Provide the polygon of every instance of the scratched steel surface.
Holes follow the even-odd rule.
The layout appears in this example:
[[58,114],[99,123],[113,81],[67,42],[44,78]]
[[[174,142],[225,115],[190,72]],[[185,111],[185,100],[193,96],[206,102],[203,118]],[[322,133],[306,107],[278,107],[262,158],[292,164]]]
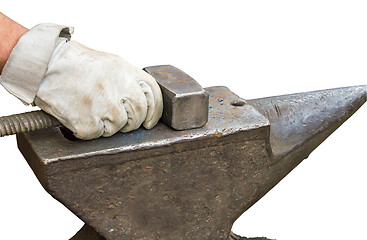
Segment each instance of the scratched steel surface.
[[175,131],[162,124],[150,131],[140,130],[125,135],[120,134],[107,139],[99,139],[86,142],[66,140],[58,129],[50,129],[37,132],[18,135],[18,146],[38,178],[48,192],[72,211],[103,237],[113,240],[130,239],[228,239],[233,222],[273,187],[304,159],[366,101],[366,86],[352,87],[326,90],[244,101],[224,87],[207,88],[210,95],[209,122],[204,128],[185,131]]
[[237,101],[239,97],[231,92],[225,87],[213,87],[206,89],[211,93],[209,112],[210,116],[206,125],[201,128],[183,131],[176,131],[162,123],[158,123],[158,125],[151,130],[146,130],[142,128],[129,133],[118,133],[111,137],[107,138],[103,138],[87,141],[70,141],[64,138],[57,128],[46,129],[32,133],[26,135],[35,150],[45,164],[66,159],[73,159],[77,157],[86,157],[96,155],[114,154],[129,151],[135,151],[154,148],[167,145],[195,140],[229,135],[240,132],[269,126],[268,120],[253,107],[250,105],[234,106],[230,103]]
[[225,87],[214,87],[207,89],[210,95],[209,120],[205,127],[186,131],[175,131],[162,124],[149,131],[141,129],[127,134],[119,134],[113,137],[87,141],[69,141],[56,129],[47,129],[34,133],[18,135],[19,147],[46,190],[104,237],[108,239],[173,239],[216,239],[228,239],[233,223],[257,196],[258,187],[257,178],[266,166],[270,165],[269,150],[269,121],[251,106],[246,104],[237,104],[240,100]]

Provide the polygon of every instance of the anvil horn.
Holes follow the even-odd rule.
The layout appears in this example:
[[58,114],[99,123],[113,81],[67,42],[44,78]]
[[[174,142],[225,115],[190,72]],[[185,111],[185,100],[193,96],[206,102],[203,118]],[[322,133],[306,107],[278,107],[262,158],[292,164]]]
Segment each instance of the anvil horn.
[[254,107],[270,121],[270,141],[272,156],[274,163],[271,168],[272,173],[265,190],[264,194],[274,186],[303,160],[329,136],[361,107],[366,101],[367,85],[357,86],[308,92],[249,100],[247,102]]
[[[253,106],[261,113],[268,118],[271,124],[270,141],[274,158],[282,158],[288,155],[303,157],[306,157],[333,132],[366,102],[366,97],[367,85],[357,86],[309,92],[249,100],[248,103]],[[293,155],[296,151],[304,154],[300,155]]]

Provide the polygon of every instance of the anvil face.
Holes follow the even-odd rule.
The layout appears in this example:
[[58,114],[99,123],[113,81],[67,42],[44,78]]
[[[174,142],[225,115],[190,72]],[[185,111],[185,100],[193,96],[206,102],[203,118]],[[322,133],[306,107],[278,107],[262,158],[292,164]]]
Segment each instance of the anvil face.
[[88,141],[69,141],[55,128],[17,136],[20,149],[45,189],[106,239],[228,239],[233,222],[275,185],[307,156],[315,148],[366,101],[366,89],[362,86],[253,100],[249,100],[246,104],[237,104],[242,101],[225,87],[214,87],[206,89],[209,93],[210,99],[208,123],[202,128],[183,131],[176,131],[161,123],[149,131],[142,129],[126,134],[118,134],[110,138],[104,138]]
[[[176,131],[162,124],[149,131],[143,129],[127,134],[118,134],[110,138],[103,138],[86,142],[82,141],[68,141],[56,128],[20,136],[20,147],[43,185],[48,192],[101,234],[108,239],[172,239],[172,235],[177,239],[227,239],[233,223],[257,198],[258,184],[264,168],[271,164],[269,153],[269,134],[270,126],[268,120],[250,105],[238,106],[230,105],[239,98],[224,87],[207,89],[210,95],[209,120],[205,127],[186,131]],[[27,154],[32,148],[34,153]]]

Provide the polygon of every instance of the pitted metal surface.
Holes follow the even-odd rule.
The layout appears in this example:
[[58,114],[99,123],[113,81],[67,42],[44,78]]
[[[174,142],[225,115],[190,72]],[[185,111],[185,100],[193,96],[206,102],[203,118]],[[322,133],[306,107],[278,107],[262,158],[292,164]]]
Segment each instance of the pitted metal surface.
[[27,136],[31,141],[41,160],[46,164],[57,161],[94,156],[144,150],[180,143],[196,140],[205,139],[216,138],[241,132],[270,126],[268,120],[251,105],[234,106],[230,103],[240,98],[225,87],[214,87],[206,89],[211,94],[209,106],[209,117],[208,122],[204,127],[200,128],[183,131],[176,131],[161,123],[149,131],[142,128],[129,133],[120,133],[108,138],[101,138],[88,141],[70,141],[65,138],[57,128],[39,131],[34,133],[29,133]]
[[[183,131],[176,131],[160,123],[153,129],[148,131],[143,129],[126,134],[118,134],[110,138],[104,138],[88,141],[69,141],[56,129],[47,129],[18,136],[20,147],[45,189],[103,236],[107,239],[172,239],[172,235],[177,239],[228,239],[233,222],[238,218],[249,203],[245,198],[256,199],[257,183],[249,180],[244,184],[245,179],[252,179],[264,166],[270,164],[268,140],[269,136],[269,121],[250,105],[237,106],[230,104],[239,98],[225,87],[215,87],[207,89],[210,94],[209,117],[208,123],[202,128]],[[33,145],[30,154],[27,144]],[[252,165],[243,164],[243,158]]]
[[19,147],[38,178],[48,192],[72,211],[100,235],[92,235],[98,239],[118,240],[125,239],[201,239],[228,239],[239,236],[230,233],[233,222],[264,195],[305,158],[366,101],[366,86],[353,87],[327,90],[244,101],[224,87],[216,87],[208,88],[210,99],[208,123],[202,128],[183,131],[175,131],[161,123],[149,131],[142,129],[126,134],[118,134],[110,138],[87,141],[68,141],[57,128],[47,129],[32,133],[17,135]]

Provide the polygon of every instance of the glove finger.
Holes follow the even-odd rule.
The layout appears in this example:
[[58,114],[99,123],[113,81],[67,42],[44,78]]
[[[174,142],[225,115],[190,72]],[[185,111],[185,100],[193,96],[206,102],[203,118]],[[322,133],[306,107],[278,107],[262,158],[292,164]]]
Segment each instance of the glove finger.
[[163,100],[161,91],[159,86],[153,77],[151,76],[147,73],[143,72],[144,75],[139,79],[139,83],[145,95],[148,107],[147,111],[147,115],[144,121],[143,125],[146,129],[150,129],[154,127],[162,116],[163,108]]
[[142,91],[137,91],[132,98],[122,98],[122,103],[126,111],[127,115],[127,122],[125,126],[119,131],[123,132],[127,132],[132,131],[138,129],[143,122],[146,116],[147,110],[147,103],[146,103],[144,95]]
[[79,123],[73,126],[74,130],[71,130],[74,132],[74,136],[80,139],[87,140],[98,138],[103,135],[104,129],[103,123],[102,121],[98,121],[92,120],[93,121],[89,121],[77,122]]
[[119,107],[112,107],[105,115],[101,120],[103,122],[104,130],[103,137],[107,137],[111,136],[122,129],[127,123],[128,121],[128,117],[127,112],[123,104],[119,104]]

